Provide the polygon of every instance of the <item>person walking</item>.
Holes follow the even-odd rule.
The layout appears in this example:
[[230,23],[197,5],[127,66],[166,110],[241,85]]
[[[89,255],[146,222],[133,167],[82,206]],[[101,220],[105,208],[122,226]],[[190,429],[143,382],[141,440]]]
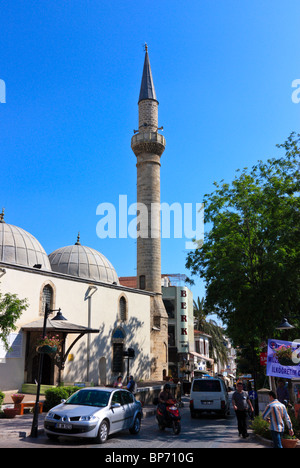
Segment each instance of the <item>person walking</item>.
[[239,435],[246,439],[249,436],[247,426],[248,409],[250,408],[253,413],[254,410],[252,404],[247,392],[243,390],[243,383],[238,381],[236,389],[237,388],[232,397],[232,404],[237,418]]
[[122,380],[122,376],[120,376],[122,375],[118,376],[117,380],[114,382],[113,387],[117,388],[121,388],[123,387]]
[[266,408],[262,415],[263,419],[267,420],[271,424],[270,428],[274,446],[274,448],[283,448],[282,445],[281,438],[284,432],[285,428],[284,420],[285,420],[289,430],[289,433],[292,437],[294,434],[291,421],[284,404],[280,403],[276,397],[276,394],[271,390],[268,395],[269,395],[270,404]]
[[127,385],[127,391],[128,389],[131,393],[135,394],[136,392],[136,388],[137,386],[134,380],[133,376],[130,376],[129,381]]
[[[278,383],[277,390],[276,389],[277,397],[278,401],[286,406],[289,402],[290,398],[288,389],[285,385],[285,383],[283,379],[280,379]],[[285,403],[286,401],[286,405]]]

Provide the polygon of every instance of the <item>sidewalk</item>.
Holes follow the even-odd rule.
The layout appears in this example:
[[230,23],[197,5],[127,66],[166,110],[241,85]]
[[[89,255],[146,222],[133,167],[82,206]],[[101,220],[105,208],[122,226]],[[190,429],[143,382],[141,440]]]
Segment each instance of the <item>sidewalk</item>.
[[[33,413],[29,413],[21,416],[17,416],[12,419],[5,419],[7,418],[0,419],[0,439],[6,439],[11,437],[16,438],[24,438],[29,436],[31,432],[32,423],[33,419]],[[43,414],[39,414],[38,424],[39,430],[38,428],[39,433],[43,433],[43,426],[44,420],[46,413],[41,413]]]

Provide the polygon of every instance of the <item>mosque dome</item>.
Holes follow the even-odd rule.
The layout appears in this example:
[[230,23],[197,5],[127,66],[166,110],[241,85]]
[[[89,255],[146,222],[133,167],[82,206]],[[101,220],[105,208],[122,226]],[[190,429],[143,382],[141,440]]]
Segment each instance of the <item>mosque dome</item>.
[[49,260],[53,271],[91,280],[103,282],[111,284],[115,283],[119,284],[118,276],[114,268],[104,255],[92,248],[81,245],[79,241],[79,235],[76,244],[60,248],[56,250],[49,255]]
[[51,270],[49,259],[44,249],[35,237],[26,231],[16,226],[8,224],[4,221],[4,210],[0,215],[0,262],[32,267],[35,265],[42,265],[38,268],[45,270]]

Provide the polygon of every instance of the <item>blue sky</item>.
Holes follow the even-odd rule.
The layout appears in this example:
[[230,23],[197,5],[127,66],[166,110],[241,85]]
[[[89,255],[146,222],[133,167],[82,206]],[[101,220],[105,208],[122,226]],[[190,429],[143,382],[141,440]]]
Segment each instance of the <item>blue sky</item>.
[[[299,105],[292,102],[292,82],[300,77],[299,57],[300,29],[300,0],[195,0],[184,2],[177,0],[115,0],[32,1],[8,0],[0,3],[0,79],[6,83],[6,103],[0,103],[1,160],[0,208],[5,206],[5,220],[32,233],[49,253],[58,248],[76,242],[77,232],[81,232],[81,243],[99,250],[112,262],[119,276],[136,275],[136,247],[134,239],[98,239],[96,232],[97,221],[96,208],[101,203],[112,203],[118,208],[119,194],[127,194],[129,204],[136,202],[136,160],[130,146],[131,137],[138,124],[138,99],[144,59],[143,43],[147,42],[156,92],[159,103],[159,125],[163,125],[167,146],[161,160],[161,202],[202,203],[204,194],[213,191],[213,181],[231,182],[238,168],[251,167],[259,159],[263,160],[281,154],[275,145],[284,142],[291,131],[299,131]],[[185,273],[186,239],[162,239],[162,273]],[[198,280],[193,290],[195,297],[204,295],[204,285]]]

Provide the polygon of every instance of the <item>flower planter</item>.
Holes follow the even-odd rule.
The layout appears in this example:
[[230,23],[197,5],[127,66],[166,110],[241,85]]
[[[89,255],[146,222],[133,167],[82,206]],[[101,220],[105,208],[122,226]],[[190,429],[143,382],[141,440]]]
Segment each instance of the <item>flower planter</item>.
[[49,336],[51,335],[45,335],[47,336],[43,336],[37,341],[36,345],[37,347],[36,349],[38,353],[47,354],[56,354],[61,344],[61,340],[59,339],[59,335]]
[[10,419],[14,418],[18,413],[18,410],[14,408],[4,408],[3,410],[5,417],[5,418]]
[[286,439],[282,438],[282,444],[283,448],[296,448],[297,442],[298,444],[298,439]]
[[26,395],[20,394],[15,394],[11,396],[12,399],[15,405],[16,405],[20,404],[23,400],[25,396]]
[[57,346],[54,346],[52,347],[48,345],[38,346],[37,351],[38,353],[51,354],[55,354],[57,351]]

